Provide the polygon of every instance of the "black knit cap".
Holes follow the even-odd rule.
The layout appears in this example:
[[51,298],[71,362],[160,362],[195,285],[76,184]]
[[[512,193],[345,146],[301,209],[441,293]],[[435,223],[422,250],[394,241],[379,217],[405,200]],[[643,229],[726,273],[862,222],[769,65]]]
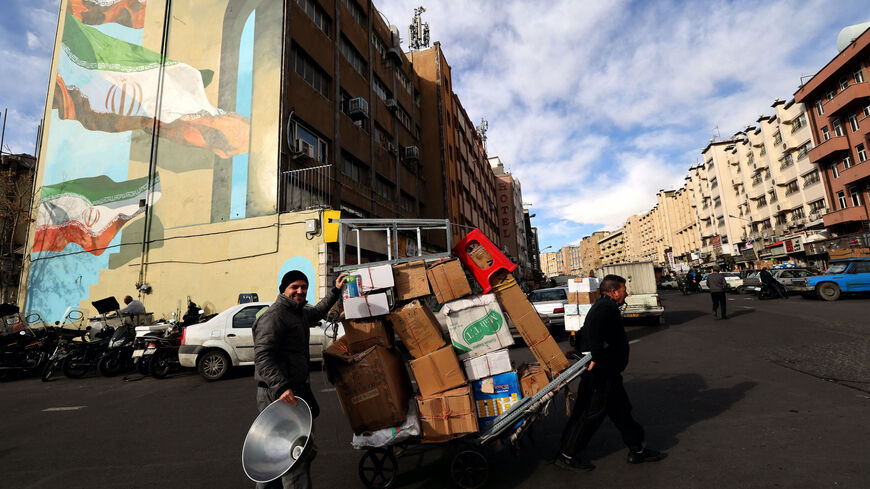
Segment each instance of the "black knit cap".
[[291,270],[285,274],[282,278],[279,288],[278,292],[283,293],[288,285],[298,280],[303,280],[308,284],[309,282],[307,276],[302,272],[298,270]]

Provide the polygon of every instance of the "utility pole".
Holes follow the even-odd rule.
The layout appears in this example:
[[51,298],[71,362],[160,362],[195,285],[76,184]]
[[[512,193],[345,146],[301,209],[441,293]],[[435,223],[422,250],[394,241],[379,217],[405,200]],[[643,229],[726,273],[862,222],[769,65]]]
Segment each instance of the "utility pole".
[[2,127],[2,132],[0,132],[0,154],[4,153],[3,152],[4,143],[5,137],[5,131],[7,115],[7,108],[4,108],[4,113]]

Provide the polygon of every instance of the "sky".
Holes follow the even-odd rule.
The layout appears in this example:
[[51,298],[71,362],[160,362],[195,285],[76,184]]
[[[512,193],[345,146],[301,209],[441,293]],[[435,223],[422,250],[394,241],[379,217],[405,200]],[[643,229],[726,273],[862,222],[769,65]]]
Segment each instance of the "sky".
[[[855,0],[730,1],[524,0],[375,0],[375,5],[390,24],[398,25],[407,51],[407,28],[416,6],[423,5],[433,41],[439,41],[453,72],[453,87],[473,122],[488,119],[487,146],[489,156],[499,156],[510,172],[519,179],[543,248],[574,244],[594,231],[619,229],[629,215],[646,212],[654,205],[658,190],[680,188],[689,167],[700,160],[701,150],[713,136],[725,138],[772,111],[774,99],[790,100],[804,77],[812,76],[836,55],[836,36],[844,26],[870,21],[870,2]],[[0,107],[9,109],[4,151],[32,153],[44,105],[57,17],[57,0],[2,0],[0,7],[0,54],[4,66],[0,80]]]

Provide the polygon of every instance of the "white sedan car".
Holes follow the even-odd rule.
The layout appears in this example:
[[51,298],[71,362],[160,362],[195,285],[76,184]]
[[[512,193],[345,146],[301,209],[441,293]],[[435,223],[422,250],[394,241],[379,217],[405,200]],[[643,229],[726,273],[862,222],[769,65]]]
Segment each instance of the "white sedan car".
[[[730,272],[725,272],[721,273],[725,276],[726,283],[731,291],[735,291],[739,287],[743,286],[743,280],[738,273]],[[704,291],[709,292],[709,288],[707,284],[707,280],[705,279],[699,282],[699,287]]]
[[[179,352],[180,365],[187,367],[196,367],[201,376],[209,381],[221,379],[232,366],[254,365],[254,347],[251,327],[261,311],[270,306],[272,302],[256,302],[232,306],[206,322],[189,326],[184,331]],[[312,361],[322,361],[322,351],[336,339],[345,333],[340,323],[333,329],[327,321],[321,321],[320,325],[311,329],[309,344],[309,352]]]

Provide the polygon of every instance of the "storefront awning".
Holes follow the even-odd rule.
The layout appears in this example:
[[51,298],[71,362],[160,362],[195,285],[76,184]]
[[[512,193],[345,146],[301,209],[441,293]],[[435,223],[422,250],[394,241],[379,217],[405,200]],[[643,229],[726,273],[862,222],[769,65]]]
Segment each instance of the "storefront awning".
[[772,244],[766,246],[766,248],[774,248],[774,247],[783,245],[784,242],[783,241],[779,241]]

